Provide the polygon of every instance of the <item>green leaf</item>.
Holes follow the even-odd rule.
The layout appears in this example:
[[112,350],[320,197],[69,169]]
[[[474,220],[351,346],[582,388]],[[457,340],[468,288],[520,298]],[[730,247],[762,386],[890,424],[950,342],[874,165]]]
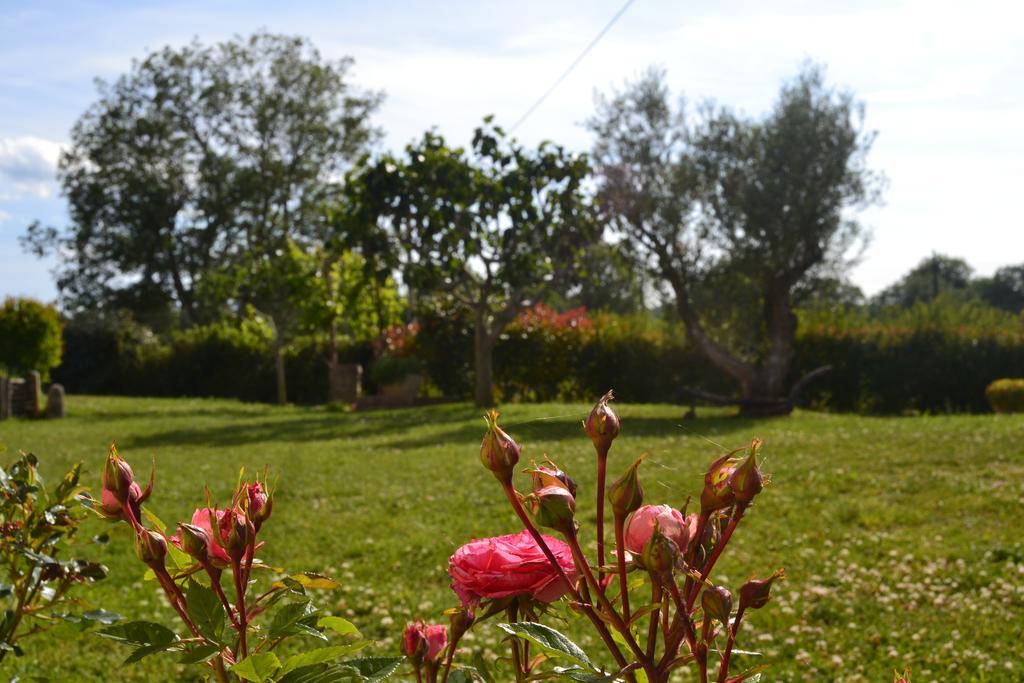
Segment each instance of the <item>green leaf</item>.
[[405,661],[406,657],[368,657],[347,661],[343,663],[346,668],[350,668],[359,674],[365,683],[376,683],[390,677],[401,665]]
[[264,652],[251,655],[231,667],[230,672],[243,679],[255,683],[262,683],[273,676],[281,665],[277,656],[272,652]]
[[173,644],[158,644],[142,646],[134,651],[124,660],[123,664],[132,664],[148,656],[166,651],[175,645]]
[[[287,577],[306,589],[323,590],[329,590],[338,588],[341,584],[326,576],[312,572],[305,572]],[[288,584],[282,581],[273,585],[285,587]]]
[[82,463],[76,463],[67,473],[55,489],[55,497],[58,503],[65,503],[74,493],[79,481]]
[[160,624],[143,621],[133,621],[122,624],[118,624],[98,631],[97,635],[114,640],[139,645],[168,645],[174,642],[177,638],[174,632]]
[[623,679],[617,674],[594,673],[575,666],[573,667],[554,667],[554,672],[559,675],[559,679],[565,678],[582,683],[609,683]]
[[122,619],[121,615],[102,609],[84,611],[81,616],[82,618],[91,621],[95,621],[107,625],[114,624]]
[[167,544],[168,555],[171,559],[176,569],[181,570],[189,569],[197,563],[193,558],[183,551],[179,549],[172,543]]
[[287,673],[296,669],[335,660],[369,645],[368,641],[357,643],[319,648],[295,655],[285,661],[281,674]]
[[226,617],[223,605],[213,590],[202,585],[190,579],[186,591],[187,612],[201,634],[213,642],[223,644],[222,637]]
[[216,645],[200,645],[184,652],[178,662],[185,664],[195,664],[207,661],[219,652],[221,648]]
[[269,630],[269,637],[273,639],[294,633],[297,622],[315,611],[315,610],[309,602],[287,603],[277,610],[271,623]]
[[324,616],[317,621],[317,625],[322,628],[327,628],[333,631],[340,636],[346,636],[352,634],[361,638],[361,634],[355,626],[349,621],[341,617],[333,616]]
[[558,631],[542,624],[530,622],[519,622],[515,623],[499,623],[498,627],[514,636],[530,641],[551,657],[564,658],[593,670],[597,669],[585,652],[576,644]]
[[141,509],[144,516],[147,520],[161,532],[166,534],[167,525],[161,520],[147,507],[142,507]]

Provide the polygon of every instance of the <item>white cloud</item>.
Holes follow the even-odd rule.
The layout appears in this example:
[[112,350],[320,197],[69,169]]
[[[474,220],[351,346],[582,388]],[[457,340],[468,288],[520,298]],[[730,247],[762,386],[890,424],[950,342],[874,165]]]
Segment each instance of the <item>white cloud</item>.
[[19,137],[0,138],[0,200],[10,200],[28,197],[46,198],[54,194],[56,168],[61,147],[59,143],[35,136],[21,136]]
[[10,213],[6,212],[7,211],[0,210],[0,223],[2,223],[8,220],[12,217]]

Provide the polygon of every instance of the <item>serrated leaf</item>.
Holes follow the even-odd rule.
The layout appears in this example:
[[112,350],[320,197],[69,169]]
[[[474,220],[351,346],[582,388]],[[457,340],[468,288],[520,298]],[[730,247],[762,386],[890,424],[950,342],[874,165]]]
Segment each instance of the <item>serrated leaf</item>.
[[309,602],[298,602],[286,604],[279,608],[272,619],[269,629],[269,637],[273,639],[281,636],[288,635],[294,631],[294,627],[297,622],[312,613],[314,609]]
[[277,656],[272,652],[255,653],[231,666],[230,672],[241,678],[254,683],[262,683],[274,675],[281,665]]
[[367,646],[369,642],[360,642],[347,645],[342,645],[319,648],[292,656],[284,663],[281,675],[296,669],[332,661]]
[[178,661],[184,664],[195,664],[204,662],[210,659],[220,651],[220,647],[216,645],[200,645],[184,652]]
[[222,633],[224,628],[226,617],[223,605],[213,590],[204,586],[190,579],[186,591],[187,612],[201,634],[208,639],[215,643],[222,643]]
[[533,643],[551,657],[564,658],[593,670],[597,670],[588,656],[578,645],[556,630],[542,624],[530,622],[517,622],[515,623],[499,623],[498,627],[514,636],[525,639]]
[[401,665],[405,661],[406,657],[367,657],[343,662],[344,667],[352,669],[360,675],[365,683],[377,683],[391,676]]
[[142,621],[134,621],[118,624],[98,631],[96,635],[114,640],[139,645],[169,645],[178,638],[173,631],[158,623]]
[[322,628],[327,628],[333,631],[340,636],[346,636],[352,634],[361,638],[362,636],[356,627],[349,621],[341,617],[333,616],[326,616],[318,618],[317,625]]

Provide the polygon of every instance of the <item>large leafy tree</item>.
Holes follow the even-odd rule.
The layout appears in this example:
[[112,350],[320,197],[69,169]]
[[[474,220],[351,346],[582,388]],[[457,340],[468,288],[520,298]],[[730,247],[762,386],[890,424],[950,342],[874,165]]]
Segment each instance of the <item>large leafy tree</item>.
[[850,94],[826,86],[821,68],[809,66],[783,87],[774,108],[762,119],[752,119],[707,103],[692,117],[673,105],[662,73],[653,70],[623,91],[598,100],[598,111],[589,123],[596,137],[593,157],[599,173],[601,197],[609,220],[627,239],[622,243],[669,288],[691,344],[739,385],[740,395],[735,399],[704,394],[707,399],[738,403],[749,414],[786,412],[792,408],[795,392],[787,391],[797,322],[793,309],[795,300],[812,280],[843,273],[863,232],[848,212],[876,199],[879,179],[866,168],[865,158],[874,137],[861,129],[862,108]]
[[186,325],[217,314],[223,302],[202,300],[202,282],[211,274],[236,268],[250,258],[258,263],[293,239],[302,246],[316,238],[317,215],[331,191],[331,184],[378,134],[368,123],[381,95],[353,89],[348,74],[352,60],[326,61],[306,39],[261,33],[210,47],[195,42],[179,49],[169,47],[148,56],[115,82],[99,85],[100,97],[73,126],[70,145],[59,161],[59,179],[70,208],[71,226],[60,229],[31,225],[25,242],[36,252],[54,251],[62,258],[56,275],[64,303],[70,310],[125,307],[142,313],[163,307],[179,310]]
[[555,283],[573,277],[573,259],[579,248],[594,241],[595,229],[583,183],[589,171],[587,158],[546,142],[534,150],[523,148],[488,120],[475,133],[470,150],[450,146],[438,135],[429,131],[420,141],[407,147],[403,156],[384,156],[351,176],[347,185],[349,193],[346,231],[365,230],[365,252],[386,257],[385,263],[396,270],[413,305],[460,309],[468,314],[474,325],[475,400],[480,406],[493,403],[493,349],[498,337],[523,307],[543,296]]
[[928,302],[947,292],[958,292],[964,296],[969,297],[974,293],[970,291],[973,270],[966,261],[960,258],[935,254],[923,260],[895,283],[878,293],[873,301],[876,306],[892,306],[909,307],[918,302]]

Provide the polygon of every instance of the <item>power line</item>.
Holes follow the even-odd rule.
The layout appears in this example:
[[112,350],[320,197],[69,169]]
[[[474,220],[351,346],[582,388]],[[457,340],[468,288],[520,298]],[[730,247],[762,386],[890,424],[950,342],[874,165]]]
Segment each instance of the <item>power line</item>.
[[627,0],[624,4],[597,35],[582,51],[577,57],[540,98],[509,128],[509,132],[513,132],[517,128],[528,118],[565,79],[626,11],[634,0]]

